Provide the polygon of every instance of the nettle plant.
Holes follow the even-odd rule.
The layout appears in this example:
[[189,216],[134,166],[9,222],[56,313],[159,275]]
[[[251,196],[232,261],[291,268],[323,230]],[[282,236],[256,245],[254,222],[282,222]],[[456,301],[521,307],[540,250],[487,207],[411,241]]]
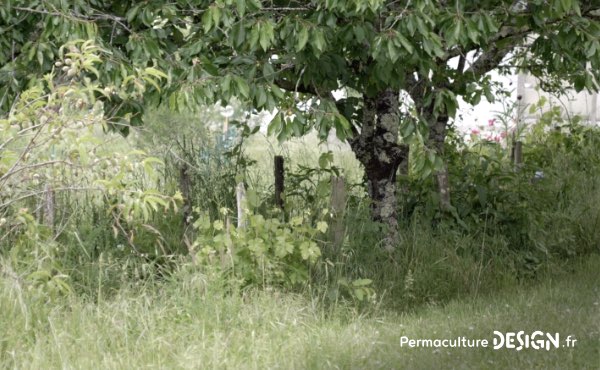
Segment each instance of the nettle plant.
[[[35,250],[49,244],[56,246],[62,235],[76,229],[78,223],[83,221],[75,208],[66,206],[77,201],[99,206],[106,206],[114,219],[114,233],[125,235],[131,247],[135,248],[136,230],[147,225],[154,213],[175,207],[180,195],[168,196],[153,189],[154,177],[160,161],[140,151],[131,151],[117,134],[103,133],[112,125],[120,123],[111,119],[98,98],[111,99],[115,96],[122,100],[143,94],[148,87],[157,88],[159,79],[167,77],[155,69],[138,70],[135,74],[124,74],[120,83],[106,86],[99,83],[98,67],[108,55],[90,41],[74,41],[61,48],[53,71],[34,83],[19,96],[8,113],[0,118],[0,245],[10,246],[13,251],[22,251],[23,255],[40,254]],[[61,273],[41,274],[35,276],[45,276],[41,281],[46,285]]]
[[260,214],[254,214],[247,210],[244,222],[238,227],[231,226],[228,215],[229,211],[225,208],[221,209],[222,219],[212,221],[207,214],[200,214],[193,225],[198,233],[192,248],[197,264],[208,266],[216,266],[229,273],[243,286],[253,285],[262,286],[280,285],[291,287],[307,281],[310,267],[316,263],[321,255],[321,251],[318,245],[320,238],[324,238],[328,228],[327,222],[322,220],[313,225],[309,219],[309,215],[292,217],[289,221],[283,221],[276,217],[265,217]]

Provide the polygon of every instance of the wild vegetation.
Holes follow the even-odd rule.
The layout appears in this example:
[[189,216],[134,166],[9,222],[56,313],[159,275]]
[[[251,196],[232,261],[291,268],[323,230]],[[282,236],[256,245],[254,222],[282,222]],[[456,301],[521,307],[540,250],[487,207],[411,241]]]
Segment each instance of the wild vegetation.
[[[490,134],[473,131],[468,137],[452,124],[458,94],[476,104],[476,95],[508,100],[476,66],[495,68],[525,45],[539,63],[519,66],[547,79],[563,78],[581,88],[597,89],[592,72],[576,71],[574,65],[586,60],[598,67],[598,10],[584,2],[561,0],[546,8],[542,2],[487,2],[480,12],[459,0],[455,8],[427,1],[274,3],[220,1],[203,8],[193,2],[150,2],[146,8],[122,2],[83,2],[74,8],[62,1],[12,2],[0,11],[0,44],[14,47],[0,55],[0,198],[0,362],[6,368],[74,367],[275,368],[483,368],[527,367],[596,368],[600,362],[598,270],[600,246],[600,130],[544,101],[527,109],[543,111],[537,121],[523,125],[519,103],[489,119]],[[493,330],[558,332],[577,337],[580,345],[555,351],[405,348],[399,338],[490,338]],[[276,155],[284,158],[284,196],[275,199],[273,162]],[[549,35],[557,35],[559,50],[547,46]],[[458,57],[459,68],[448,67],[449,53]],[[389,153],[402,156],[391,162],[381,158]],[[365,159],[369,144],[378,158]],[[341,89],[345,96],[336,99],[331,93]],[[525,44],[536,32],[542,39]],[[566,62],[555,66],[560,51]],[[329,68],[343,60],[344,69]],[[475,33],[479,20],[486,27]]]

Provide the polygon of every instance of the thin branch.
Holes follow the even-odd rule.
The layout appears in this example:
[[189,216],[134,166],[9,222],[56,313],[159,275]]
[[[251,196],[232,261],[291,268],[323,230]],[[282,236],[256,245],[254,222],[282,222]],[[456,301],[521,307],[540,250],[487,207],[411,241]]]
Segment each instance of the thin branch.
[[0,179],[0,183],[3,183],[5,179],[18,173],[27,170],[29,170],[41,167],[50,166],[56,164],[62,164],[74,167],[82,167],[82,166],[74,164],[71,162],[63,160],[54,160],[33,164],[20,167],[11,172],[10,171],[3,175]]
[[57,192],[58,191],[102,191],[106,189],[98,187],[62,187],[60,188],[55,188],[51,190],[41,190],[36,192],[32,192],[10,200],[4,203],[0,204],[0,209],[7,207],[10,205],[23,200],[45,194],[51,191]]
[[98,20],[106,20],[113,21],[121,26],[130,33],[133,31],[127,26],[125,18],[98,12],[96,10],[93,15],[89,16],[73,13],[68,14],[57,11],[53,11],[36,9],[32,8],[14,6],[13,9],[26,12],[45,15],[64,17],[73,21],[86,22]]
[[464,71],[466,59],[465,55],[463,54],[464,55],[460,55],[457,67],[457,70],[461,75]]

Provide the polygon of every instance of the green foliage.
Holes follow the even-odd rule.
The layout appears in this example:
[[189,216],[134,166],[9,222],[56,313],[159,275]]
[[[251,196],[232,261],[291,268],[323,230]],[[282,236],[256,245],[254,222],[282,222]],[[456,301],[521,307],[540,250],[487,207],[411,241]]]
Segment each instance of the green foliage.
[[[469,296],[457,298],[443,305],[422,307],[416,312],[399,313],[384,306],[370,313],[356,310],[350,305],[340,304],[334,308],[319,305],[310,297],[278,290],[247,290],[238,294],[223,294],[213,276],[190,268],[182,268],[166,280],[123,287],[108,299],[91,300],[86,296],[75,295],[51,301],[38,298],[4,260],[0,260],[0,350],[0,363],[9,368],[131,368],[150,367],[187,368],[200,364],[208,368],[260,369],[271,368],[322,368],[324,364],[342,368],[386,369],[402,366],[419,369],[479,367],[483,364],[490,369],[543,367],[547,368],[580,369],[597,367],[598,353],[597,327],[599,264],[598,255],[566,264],[568,272],[548,274],[548,281],[500,290],[475,298]],[[514,331],[514,327],[530,332],[538,329],[579,339],[574,347],[548,351],[525,350],[517,353],[507,350],[453,348],[432,354],[432,348],[399,347],[401,337],[418,338],[438,337],[443,338],[469,337],[491,339],[493,330]],[[110,262],[105,259],[104,272],[110,268]]]
[[[228,219],[211,221],[207,214],[201,214],[193,225],[199,232],[192,247],[194,251],[197,263],[204,265],[215,265],[230,273],[231,281],[238,281],[244,286],[250,285],[263,286],[281,285],[292,287],[307,282],[309,269],[318,259],[322,253],[316,241],[327,232],[327,223],[321,220],[314,226],[301,216],[294,217],[288,222],[283,222],[276,218],[266,218],[259,214],[248,215],[245,226],[236,228],[231,226]],[[228,210],[223,210],[224,217]]]
[[308,211],[315,217],[319,217],[322,210],[327,210],[329,206],[331,194],[331,177],[341,175],[341,169],[337,167],[333,164],[333,153],[329,151],[320,155],[318,159],[318,167],[307,166],[300,164],[294,167],[290,166],[286,178],[286,203],[285,208],[292,214],[301,214]]
[[226,120],[222,115],[222,108],[218,106],[211,106],[195,112],[188,111],[177,114],[164,108],[147,112],[145,118],[147,130],[142,131],[132,138],[136,147],[148,152],[157,157],[161,158],[165,165],[158,181],[165,190],[172,192],[182,189],[182,170],[189,181],[189,194],[186,194],[192,207],[197,207],[209,213],[212,219],[219,217],[221,208],[235,208],[234,190],[237,183],[236,178],[244,175],[247,164],[236,135],[241,129],[233,123],[243,121],[243,115],[238,109],[234,109],[234,114],[229,123],[228,132],[222,132]]
[[347,294],[351,297],[356,299],[358,302],[369,301],[376,301],[376,293],[372,286],[372,280],[368,279],[357,279],[353,281],[349,282],[346,279],[342,278],[337,281],[338,289],[331,290],[329,294],[337,299],[340,289],[342,294]]
[[496,143],[482,142],[471,148],[463,148],[450,164],[453,177],[462,180],[454,182],[457,213],[459,218],[470,231],[479,229],[487,223],[496,227],[510,240],[516,250],[532,252],[538,262],[551,256],[566,257],[586,253],[597,248],[592,243],[577,236],[583,235],[582,225],[589,227],[597,222],[599,215],[590,205],[596,202],[597,177],[593,175],[600,166],[600,160],[595,149],[599,137],[598,128],[582,126],[578,120],[564,121],[560,110],[550,108],[531,129],[523,133],[524,163],[517,167],[511,163],[508,151]]
[[[282,139],[306,133],[309,126],[326,133],[334,126],[342,139],[351,135],[351,124],[361,126],[360,120],[349,120],[338,112],[329,94],[338,89],[354,90],[364,97],[389,88],[411,92],[419,80],[432,85],[420,99],[433,105],[436,114],[455,115],[457,94],[476,104],[483,95],[492,100],[491,81],[483,75],[496,67],[508,51],[515,51],[519,66],[548,81],[549,86],[559,79],[567,79],[577,90],[597,88],[600,59],[598,9],[594,4],[575,0],[530,1],[525,5],[508,2],[486,1],[475,4],[461,0],[450,6],[429,0],[407,1],[313,1],[304,3],[284,1],[275,6],[263,1],[235,1],[231,0],[130,3],[99,2],[73,5],[59,0],[36,2],[13,0],[0,12],[0,63],[3,67],[0,76],[0,106],[7,111],[16,93],[24,90],[29,82],[50,71],[62,44],[75,39],[93,40],[111,56],[103,65],[87,72],[105,86],[129,84],[128,75],[149,83],[143,91],[128,91],[105,101],[106,112],[134,124],[141,123],[140,114],[146,103],[166,102],[172,110],[220,101],[228,102],[234,96],[256,110],[279,111],[272,124],[272,131]],[[465,72],[450,68],[447,61],[472,51],[482,52],[480,60]],[[533,37],[527,48],[521,48],[526,37]],[[588,61],[592,68],[588,70],[580,68]],[[70,72],[77,69],[65,64]]]
[[[104,113],[103,104],[97,97],[131,92],[143,93],[147,82],[152,85],[154,80],[139,74],[132,76],[123,75],[126,81],[120,86],[107,88],[94,79],[107,53],[89,41],[75,41],[58,50],[60,59],[55,65],[61,69],[45,76],[43,80],[22,93],[8,113],[0,119],[0,185],[3,190],[0,196],[0,249],[3,254],[9,254],[16,265],[22,264],[30,271],[24,276],[35,288],[45,292],[51,297],[71,292],[71,270],[62,264],[75,254],[86,254],[89,258],[105,249],[127,248],[130,253],[142,255],[148,251],[138,248],[140,238],[153,247],[143,249],[160,249],[163,237],[152,225],[156,214],[176,212],[181,196],[177,193],[171,196],[159,192],[154,186],[158,169],[163,165],[161,161],[139,150],[133,150],[125,144],[120,136],[102,133],[113,123]],[[105,230],[84,233],[89,223]],[[159,76],[159,72],[150,70],[150,74]]]

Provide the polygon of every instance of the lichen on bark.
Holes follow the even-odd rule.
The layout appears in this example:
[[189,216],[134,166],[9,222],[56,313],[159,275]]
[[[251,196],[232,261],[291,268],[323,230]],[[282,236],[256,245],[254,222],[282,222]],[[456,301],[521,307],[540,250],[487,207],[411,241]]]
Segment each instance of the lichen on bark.
[[374,220],[382,223],[388,228],[383,240],[384,249],[390,251],[396,247],[398,240],[398,231],[396,186],[396,173],[401,163],[405,162],[408,157],[408,148],[400,144],[398,135],[400,123],[399,101],[398,94],[391,89],[385,89],[372,97],[364,97],[362,131],[350,141],[351,146],[358,159],[364,166],[370,195],[372,202],[372,216]]

